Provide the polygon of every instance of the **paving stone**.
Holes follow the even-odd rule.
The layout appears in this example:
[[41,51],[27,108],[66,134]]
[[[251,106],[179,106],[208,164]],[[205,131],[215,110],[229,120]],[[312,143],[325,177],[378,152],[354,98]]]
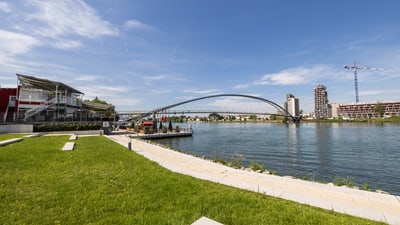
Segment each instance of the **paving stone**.
[[220,223],[208,218],[203,216],[204,217],[202,217],[198,220],[191,224],[192,225],[224,225]]
[[15,138],[6,140],[0,142],[0,146],[4,146],[15,142],[21,141],[24,139],[22,138]]

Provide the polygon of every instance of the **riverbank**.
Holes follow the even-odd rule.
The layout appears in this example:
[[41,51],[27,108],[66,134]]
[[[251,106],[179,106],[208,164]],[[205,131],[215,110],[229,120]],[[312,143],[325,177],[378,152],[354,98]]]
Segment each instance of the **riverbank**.
[[396,196],[334,186],[329,184],[324,184],[273,175],[264,174],[232,168],[206,160],[147,143],[143,141],[129,138],[129,137],[122,135],[107,136],[118,143],[127,147],[129,142],[131,142],[132,150],[138,153],[172,171],[198,178],[261,193],[268,195],[330,210],[373,220],[386,222],[390,224],[400,224],[400,198]]

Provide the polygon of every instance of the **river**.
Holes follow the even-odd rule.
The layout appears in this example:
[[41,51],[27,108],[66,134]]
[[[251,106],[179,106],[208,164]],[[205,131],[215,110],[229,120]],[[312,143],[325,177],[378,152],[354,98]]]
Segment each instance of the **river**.
[[[331,183],[337,177],[352,177],[357,186],[367,183],[372,190],[379,189],[390,192],[391,194],[400,195],[400,124],[386,123],[302,123],[298,124],[264,123],[191,123],[194,133],[193,137],[166,139],[156,140],[160,143],[199,156],[210,158],[223,158],[227,161],[232,160],[239,155],[243,155],[242,165],[247,166],[253,161],[263,164],[269,170],[277,171],[278,175],[312,179]],[[177,124],[187,128],[188,124]]]

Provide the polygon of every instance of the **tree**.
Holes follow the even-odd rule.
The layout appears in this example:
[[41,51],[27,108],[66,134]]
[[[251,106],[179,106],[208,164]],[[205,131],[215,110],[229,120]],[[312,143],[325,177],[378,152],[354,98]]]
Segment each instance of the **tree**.
[[379,114],[380,118],[381,116],[382,118],[385,113],[385,111],[382,103],[379,103],[375,105],[374,110],[375,112]]
[[212,120],[218,120],[216,121],[223,119],[223,116],[222,116],[215,112],[214,112],[210,114],[209,115],[209,119]]
[[96,96],[94,100],[91,101],[94,103],[103,104],[107,104],[107,102],[102,100],[101,100]]
[[250,115],[249,118],[251,120],[257,120],[257,115]]

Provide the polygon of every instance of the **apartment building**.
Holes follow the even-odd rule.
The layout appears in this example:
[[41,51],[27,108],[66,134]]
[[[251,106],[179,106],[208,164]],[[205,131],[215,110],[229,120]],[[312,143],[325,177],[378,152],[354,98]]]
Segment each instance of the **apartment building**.
[[324,85],[320,84],[314,88],[314,110],[315,118],[317,119],[328,118],[330,117],[329,112],[328,98],[328,94]]

